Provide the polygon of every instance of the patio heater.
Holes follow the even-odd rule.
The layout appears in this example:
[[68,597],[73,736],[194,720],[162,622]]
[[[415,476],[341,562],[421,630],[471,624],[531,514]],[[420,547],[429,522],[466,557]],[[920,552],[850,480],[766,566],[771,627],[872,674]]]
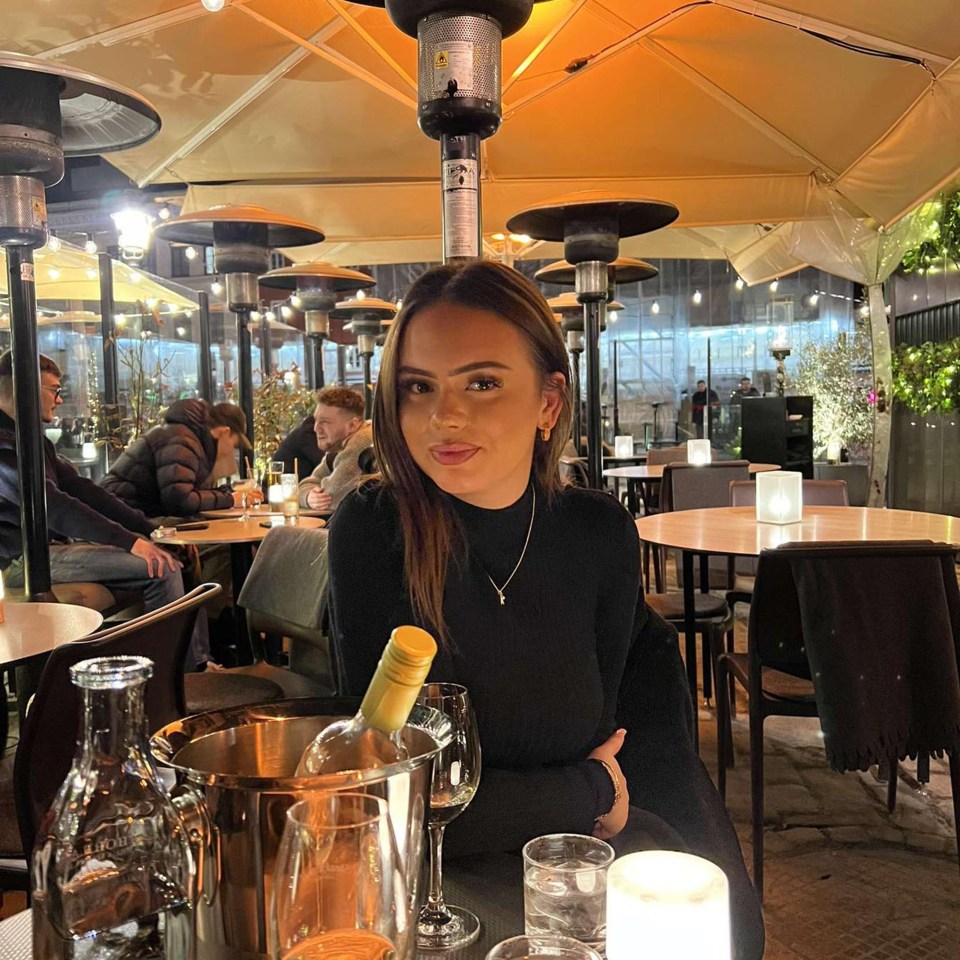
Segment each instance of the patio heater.
[[[614,306],[612,302],[617,284],[630,283],[639,283],[657,276],[660,272],[657,268],[645,261],[633,258],[620,257],[608,265],[608,295],[607,310],[623,310],[622,306]],[[564,260],[547,265],[536,272],[535,277],[539,282],[565,286],[576,286],[576,267]],[[613,412],[614,436],[619,435],[619,415],[617,377],[617,342],[613,341]],[[576,390],[579,395],[579,353],[576,362],[577,374]],[[582,320],[579,332],[582,353]],[[579,417],[579,409],[575,412],[577,421]],[[579,448],[579,442],[575,439],[575,445]]]
[[[170,242],[199,246],[214,246],[214,272],[224,275],[228,308],[237,316],[239,400],[247,422],[247,436],[254,442],[254,422],[250,319],[259,306],[258,277],[267,272],[271,249],[303,246],[322,242],[325,236],[318,228],[255,205],[238,205],[226,204],[182,215],[160,223],[155,229],[155,234]],[[245,461],[240,463],[241,477],[246,475]]]
[[369,420],[372,413],[373,393],[371,367],[371,362],[375,347],[393,321],[397,311],[396,304],[376,298],[366,297],[362,299],[353,299],[340,302],[330,313],[331,318],[347,321],[346,327],[356,338],[358,349],[362,360],[364,387],[364,418]]
[[57,184],[64,175],[64,156],[97,155],[131,148],[150,140],[160,130],[160,117],[151,105],[137,94],[87,73],[51,62],[4,52],[0,56],[0,243],[6,254],[11,321],[11,344],[23,545],[25,588],[29,600],[54,600],[51,590],[39,395],[40,385],[33,250],[45,245],[48,238],[45,188]]
[[587,472],[589,485],[598,489],[602,486],[601,415],[600,400],[599,332],[609,293],[609,267],[618,257],[620,239],[648,232],[669,225],[679,214],[678,208],[670,203],[657,200],[627,198],[596,192],[585,192],[538,204],[512,217],[507,224],[508,231],[527,235],[540,240],[564,243],[565,260],[575,266],[575,285],[577,298],[583,306],[586,361]]
[[520,30],[531,16],[533,0],[355,0],[369,6],[385,7],[393,23],[403,32],[418,40],[418,125],[426,135],[440,142],[443,225],[443,261],[481,258],[480,142],[496,133],[501,123],[501,41]]
[[324,387],[323,343],[329,336],[329,315],[336,305],[340,296],[348,291],[368,288],[377,283],[372,277],[364,273],[325,262],[318,261],[284,267],[268,272],[260,277],[261,285],[274,289],[293,291],[305,316],[305,330],[308,341],[312,346],[314,378],[311,385],[314,390]]
[[[583,427],[581,419],[580,358],[584,348],[584,314],[583,307],[573,292],[562,294],[547,301],[549,306],[560,319],[561,329],[564,333],[567,347],[572,363],[572,397],[574,409],[572,429],[572,440],[578,457],[583,455],[582,446]],[[623,305],[617,301],[610,301],[607,308],[611,310],[623,310]],[[605,315],[601,322],[600,333],[606,329],[606,320]]]

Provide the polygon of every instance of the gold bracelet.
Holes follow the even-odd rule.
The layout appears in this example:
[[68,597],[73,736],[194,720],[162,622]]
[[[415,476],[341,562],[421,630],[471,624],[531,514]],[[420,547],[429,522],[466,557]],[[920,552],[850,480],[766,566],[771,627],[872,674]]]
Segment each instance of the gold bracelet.
[[612,782],[614,790],[614,801],[609,811],[595,819],[600,821],[610,814],[617,806],[622,798],[622,792],[621,781],[609,763],[602,759],[598,758],[592,758],[601,764],[607,772]]

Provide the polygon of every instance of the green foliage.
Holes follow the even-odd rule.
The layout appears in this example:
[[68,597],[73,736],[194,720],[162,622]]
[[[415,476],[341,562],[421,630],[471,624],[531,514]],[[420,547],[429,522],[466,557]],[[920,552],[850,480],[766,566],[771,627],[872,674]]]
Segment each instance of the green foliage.
[[846,448],[867,446],[871,441],[873,429],[873,409],[869,402],[872,374],[872,358],[870,341],[866,331],[859,330],[851,335],[840,334],[834,343],[807,343],[800,352],[796,377],[789,381],[790,392],[814,397],[813,427],[815,456],[822,456],[832,442]]
[[266,377],[254,390],[254,419],[255,469],[260,473],[265,472],[266,466],[286,434],[307,415],[313,412],[316,403],[314,392],[301,388],[298,368],[294,366],[288,371],[278,371]]
[[948,258],[960,265],[960,191],[950,194],[944,195],[924,207],[919,215],[924,222],[924,239],[919,245],[906,252],[900,264],[903,273],[923,272],[930,266]]
[[960,337],[943,343],[925,343],[919,346],[899,346],[893,353],[893,396],[909,409],[921,414],[936,412],[948,412],[960,409],[960,379],[957,374],[960,369]]

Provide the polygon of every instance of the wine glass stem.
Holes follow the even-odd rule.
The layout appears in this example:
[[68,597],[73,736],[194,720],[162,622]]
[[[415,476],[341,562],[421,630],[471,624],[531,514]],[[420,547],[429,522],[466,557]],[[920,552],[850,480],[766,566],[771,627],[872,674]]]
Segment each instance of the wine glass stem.
[[431,922],[438,923],[445,923],[451,918],[444,902],[442,887],[442,850],[445,825],[441,824],[430,824],[429,829],[430,853],[430,865],[429,888],[425,912],[430,915]]
[[242,491],[241,496],[242,514],[241,519],[244,520],[248,519],[247,506],[247,493]]

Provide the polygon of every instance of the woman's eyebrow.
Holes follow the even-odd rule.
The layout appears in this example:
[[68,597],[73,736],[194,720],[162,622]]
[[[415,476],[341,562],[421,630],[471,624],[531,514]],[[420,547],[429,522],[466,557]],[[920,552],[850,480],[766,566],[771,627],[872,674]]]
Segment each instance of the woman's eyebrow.
[[[455,376],[471,372],[482,369],[499,369],[508,371],[512,369],[506,364],[496,361],[476,361],[454,369],[448,372],[448,376]],[[435,374],[430,371],[405,365],[398,367],[398,374],[407,374],[418,375],[428,377],[435,377]]]

